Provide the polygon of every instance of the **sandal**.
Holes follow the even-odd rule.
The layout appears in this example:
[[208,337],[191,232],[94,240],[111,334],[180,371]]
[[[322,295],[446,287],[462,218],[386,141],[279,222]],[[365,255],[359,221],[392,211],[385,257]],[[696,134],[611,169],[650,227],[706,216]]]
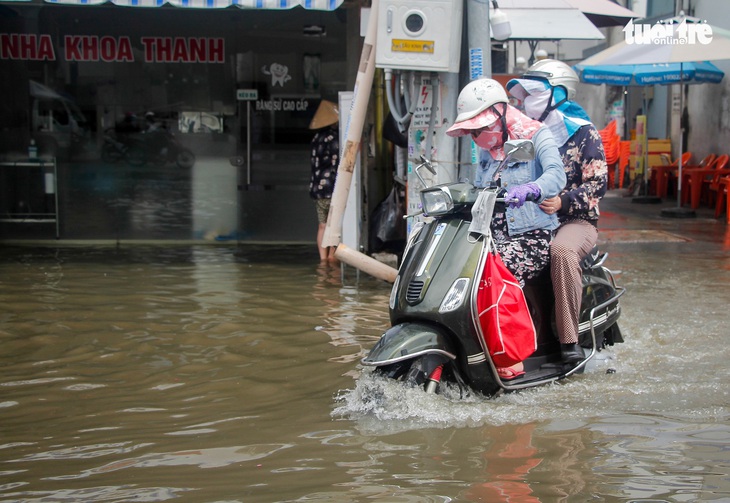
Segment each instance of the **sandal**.
[[525,373],[522,363],[519,363],[511,367],[507,367],[497,368],[497,372],[499,376],[502,381],[510,381],[521,378]]

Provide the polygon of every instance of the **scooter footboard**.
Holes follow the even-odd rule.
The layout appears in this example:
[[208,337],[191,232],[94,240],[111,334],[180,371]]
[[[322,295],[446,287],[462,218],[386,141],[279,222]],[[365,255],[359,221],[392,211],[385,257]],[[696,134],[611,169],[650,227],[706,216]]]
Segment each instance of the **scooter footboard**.
[[435,325],[416,323],[403,323],[389,328],[366,357],[360,362],[364,365],[371,366],[379,366],[388,365],[428,354],[440,354],[451,360],[456,360],[456,353],[448,342],[448,337],[443,329]]

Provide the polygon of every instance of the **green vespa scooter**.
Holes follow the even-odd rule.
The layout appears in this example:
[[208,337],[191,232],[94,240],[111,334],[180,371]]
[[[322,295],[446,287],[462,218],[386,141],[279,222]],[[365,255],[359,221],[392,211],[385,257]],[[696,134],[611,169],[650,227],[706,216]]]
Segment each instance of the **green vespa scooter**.
[[[421,387],[427,392],[438,392],[443,382],[455,384],[464,392],[471,390],[487,396],[542,385],[584,371],[587,362],[605,347],[624,341],[617,323],[621,312],[619,298],[626,290],[616,285],[613,273],[603,265],[608,255],[595,250],[583,262],[583,295],[579,325],[579,341],[586,357],[576,364],[563,364],[558,340],[554,327],[553,291],[548,273],[526,285],[524,291],[536,334],[536,350],[523,361],[525,373],[519,380],[501,380],[480,326],[476,300],[482,270],[489,252],[488,239],[473,232],[472,213],[491,221],[491,209],[474,208],[486,201],[504,202],[503,191],[494,181],[488,188],[478,188],[466,181],[427,187],[420,192],[421,208],[421,221],[413,226],[389,300],[391,326],[363,360],[362,364],[387,377]],[[528,161],[534,158],[534,146],[530,140],[511,140],[505,143],[506,158],[500,165],[497,173],[511,161]],[[436,173],[431,163],[423,159],[415,171],[423,185],[428,186],[420,174],[421,168]],[[479,197],[481,192],[489,193],[490,197]]]

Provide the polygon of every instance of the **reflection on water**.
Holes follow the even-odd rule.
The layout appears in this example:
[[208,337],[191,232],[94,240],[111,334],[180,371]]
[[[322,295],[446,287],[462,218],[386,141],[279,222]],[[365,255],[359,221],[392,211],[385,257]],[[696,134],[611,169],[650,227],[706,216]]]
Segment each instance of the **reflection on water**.
[[[623,324],[627,343],[608,353],[585,374],[550,386],[488,400],[472,395],[429,396],[375,378],[358,363],[388,325],[389,285],[346,268],[319,263],[314,249],[307,247],[261,248],[220,246],[162,248],[0,248],[0,365],[3,370],[0,380],[0,501],[43,502],[201,501],[240,502],[303,501],[721,501],[730,499],[730,472],[725,299],[717,275],[702,280],[682,266],[685,256],[666,256],[650,265],[618,246],[610,260],[620,263],[631,301],[626,303]],[[662,284],[676,289],[656,296],[657,270],[673,272]],[[685,315],[667,318],[679,305]],[[691,296],[678,291],[692,284]]]

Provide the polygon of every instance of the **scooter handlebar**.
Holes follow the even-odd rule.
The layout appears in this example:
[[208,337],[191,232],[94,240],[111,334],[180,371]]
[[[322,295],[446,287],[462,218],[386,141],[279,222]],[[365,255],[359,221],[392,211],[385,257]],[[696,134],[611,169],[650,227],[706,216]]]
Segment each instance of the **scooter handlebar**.
[[[496,202],[508,204],[511,203],[515,203],[519,201],[517,198],[498,197],[497,199],[496,197]],[[538,196],[536,196],[533,194],[528,194],[526,198],[525,197],[525,201],[535,202],[538,200]]]

